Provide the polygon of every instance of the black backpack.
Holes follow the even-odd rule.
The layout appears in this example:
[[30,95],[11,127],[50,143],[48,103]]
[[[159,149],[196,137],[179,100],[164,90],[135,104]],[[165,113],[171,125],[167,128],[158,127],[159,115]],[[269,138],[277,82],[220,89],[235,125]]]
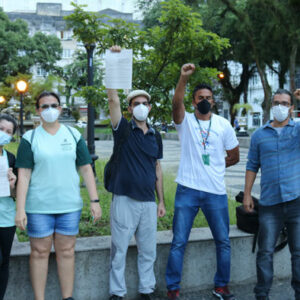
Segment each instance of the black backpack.
[[[253,212],[250,213],[245,210],[243,205],[236,207],[236,212],[237,226],[240,230],[245,231],[245,232],[254,234],[254,237],[252,249],[253,254],[255,251],[258,233],[259,227],[259,204],[258,199],[252,196],[252,198],[254,202],[254,207]],[[282,242],[278,244],[275,248],[275,252],[277,252],[284,248],[287,244],[288,243],[287,238],[287,230],[285,226],[281,231],[282,238]],[[242,203],[243,203],[243,200],[244,194],[241,190],[235,197],[237,202]]]
[[[113,152],[109,160],[106,164],[104,168],[104,177],[103,177],[105,189],[109,192],[113,192],[111,188],[110,187],[110,183],[117,169],[119,163],[121,151],[121,149],[123,145],[127,140],[129,136],[132,129],[131,128],[130,123],[128,123],[124,133],[121,138],[119,143],[118,144],[114,143]],[[155,136],[157,144],[160,145],[160,136],[159,132],[155,130]]]

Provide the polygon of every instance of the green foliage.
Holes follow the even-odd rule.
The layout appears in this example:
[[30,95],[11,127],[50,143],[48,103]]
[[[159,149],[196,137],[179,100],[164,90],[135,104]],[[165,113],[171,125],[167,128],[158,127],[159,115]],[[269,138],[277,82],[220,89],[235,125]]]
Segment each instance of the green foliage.
[[[20,73],[15,76],[8,76],[3,84],[0,84],[0,95],[4,95],[8,100],[13,97],[19,100],[20,96],[15,87],[16,82],[21,79],[28,82],[28,91],[24,95],[24,111],[25,113],[29,112],[34,113],[35,111],[35,100],[40,93],[44,91],[52,91],[56,86],[60,91],[60,87],[56,85],[61,82],[60,78],[53,75],[50,75],[45,78],[37,80],[32,80],[32,75],[26,74],[20,74]],[[7,106],[7,103],[4,105]]]
[[5,149],[10,152],[14,154],[15,156],[17,153],[17,151],[19,144],[18,142],[12,142],[4,146]]
[[0,82],[10,75],[15,76],[19,73],[29,73],[30,67],[36,64],[39,64],[49,72],[53,69],[57,59],[59,59],[61,51],[60,43],[59,39],[53,36],[47,36],[39,32],[30,38],[27,23],[24,21],[19,19],[15,21],[10,21],[10,20],[0,7]]
[[102,38],[107,29],[107,25],[102,21],[106,16],[100,14],[96,12],[88,12],[83,9],[87,5],[78,5],[73,2],[70,2],[74,8],[73,13],[69,15],[64,17],[67,23],[68,28],[72,28],[75,37],[85,45],[86,44],[88,45],[95,44],[100,40],[102,43]]
[[[216,59],[229,44],[227,39],[223,39],[211,32],[205,31],[202,26],[200,15],[193,12],[191,8],[185,5],[179,0],[169,0],[156,5],[158,19],[155,21],[155,25],[145,31],[140,31],[136,24],[126,22],[119,19],[110,20],[106,17],[97,14],[84,11],[83,7],[73,3],[74,13],[65,18],[69,27],[73,29],[75,37],[85,44],[95,44],[97,48],[97,53],[100,54],[114,44],[127,48],[132,48],[134,52],[133,81],[133,87],[149,91],[152,97],[152,108],[150,116],[154,120],[160,120],[171,121],[171,108],[170,93],[175,87],[181,65],[189,61],[194,62],[197,66],[201,61]],[[80,87],[76,94],[85,98],[87,102],[107,108],[104,101],[105,95],[103,87],[95,84],[97,87]],[[192,77],[191,84],[195,85],[198,81],[210,81],[217,76],[217,70],[213,68],[202,68]],[[126,113],[127,105],[125,95],[120,93],[122,111]],[[187,109],[191,107],[190,101],[187,96]],[[72,74],[81,74],[78,72],[68,71]],[[70,83],[68,87],[75,86]]]
[[83,86],[79,91],[75,93],[75,96],[83,97],[87,102],[87,103],[91,103],[94,107],[98,107],[99,106],[105,108],[107,107],[107,103],[102,99],[106,99],[106,95],[105,88],[104,86],[96,87],[98,86]]
[[[131,48],[136,51],[136,45],[140,45],[140,41],[137,43],[138,28],[137,24],[127,22],[121,19],[109,19],[107,16],[92,12],[83,11],[83,5],[79,5],[72,3],[75,9],[71,15],[65,17],[68,27],[72,28],[75,37],[87,47],[89,45],[96,45],[96,54],[100,55],[107,49],[113,45],[119,45],[126,48]],[[86,54],[84,58],[82,53],[77,53],[75,62],[71,64],[61,71],[61,75],[64,79],[66,83],[66,90],[67,100],[71,95],[71,91],[76,90],[75,96],[83,97],[87,103],[92,103],[94,107],[108,108],[103,100],[106,96],[102,82],[103,75],[100,66],[99,60],[94,60],[94,86],[87,86],[87,69]]]
[[76,51],[76,52],[73,58],[73,62],[65,67],[60,69],[58,73],[60,77],[64,80],[64,93],[66,96],[66,101],[68,106],[70,97],[79,96],[88,97],[86,98],[87,102],[92,101],[96,106],[99,93],[99,89],[103,90],[102,82],[103,74],[102,65],[98,56],[93,59],[93,79],[95,90],[92,94],[96,98],[90,98],[90,91],[82,91],[87,84],[87,53],[83,51]]
[[34,47],[32,53],[35,59],[35,63],[36,63],[47,72],[53,72],[57,69],[56,62],[61,59],[62,50],[60,40],[56,36],[52,35],[46,35],[40,32],[36,32],[33,38]]
[[80,114],[79,109],[72,109],[72,112],[71,113],[76,122],[80,119]]
[[[229,47],[228,39],[220,38],[217,34],[204,30],[203,28],[200,14],[194,12],[189,6],[185,5],[179,0],[170,0],[153,5],[157,9],[160,7],[159,19],[152,23],[150,28],[147,28],[143,35],[146,47],[141,50],[140,56],[135,58],[133,70],[133,82],[134,88],[144,89],[150,92],[152,99],[151,101],[152,109],[149,115],[155,120],[171,122],[171,91],[175,88],[181,67],[184,63],[191,62],[198,66],[204,61],[209,61],[217,59],[224,49]],[[197,68],[196,73],[190,78],[190,86],[192,87],[200,82],[206,82],[211,83],[213,79],[217,76],[217,69],[213,68]],[[192,88],[188,88],[189,93],[185,100],[186,109],[191,110],[191,92]]]
[[237,103],[233,106],[233,111],[236,112],[237,112],[241,109],[243,109],[243,113],[245,112],[246,115],[248,111],[252,111],[253,109],[251,105],[247,103],[243,104]]

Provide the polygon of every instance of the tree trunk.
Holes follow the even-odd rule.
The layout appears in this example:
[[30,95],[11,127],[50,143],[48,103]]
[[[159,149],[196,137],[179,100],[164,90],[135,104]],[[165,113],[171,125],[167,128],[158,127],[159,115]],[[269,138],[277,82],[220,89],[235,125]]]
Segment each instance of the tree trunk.
[[296,87],[295,79],[296,67],[296,61],[298,46],[296,43],[293,43],[292,48],[290,59],[290,65],[289,69],[290,77],[290,91],[293,92],[295,91]]
[[257,69],[260,76],[261,82],[263,87],[264,95],[264,100],[262,104],[263,112],[263,121],[264,125],[270,118],[270,114],[271,102],[272,93],[271,88],[268,82],[265,70],[265,66],[261,67],[261,66],[258,59],[257,62]]
[[286,73],[286,69],[285,71],[284,69],[280,67],[280,69],[278,75],[279,84],[279,88],[283,89],[284,87],[284,85],[286,81],[285,77]]
[[240,77],[240,82],[238,86],[237,87],[233,87],[230,81],[230,73],[229,69],[226,68],[224,69],[225,77],[221,82],[225,95],[226,98],[229,104],[230,115],[231,119],[231,123],[233,126],[234,119],[237,113],[233,111],[233,106],[238,103],[240,102],[240,98],[242,93],[244,92],[244,102],[247,103],[247,96],[248,86],[249,80],[253,74],[253,68],[249,69],[249,65],[247,64],[242,64],[242,69],[243,67],[242,73]]
[[233,105],[230,105],[230,112],[231,124],[234,128],[234,121],[237,114],[237,113],[236,109],[234,112],[233,109]]

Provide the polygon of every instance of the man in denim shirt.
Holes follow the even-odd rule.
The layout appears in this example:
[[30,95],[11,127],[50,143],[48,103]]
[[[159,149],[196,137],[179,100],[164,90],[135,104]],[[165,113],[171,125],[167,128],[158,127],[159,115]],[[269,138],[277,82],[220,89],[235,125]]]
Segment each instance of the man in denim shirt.
[[275,119],[268,122],[260,128],[252,135],[246,170],[245,189],[243,205],[248,212],[252,211],[254,206],[251,194],[252,187],[256,177],[257,172],[261,167],[261,195],[259,203],[259,223],[257,263],[257,283],[254,291],[257,299],[261,300],[268,299],[268,295],[272,284],[273,274],[273,256],[275,245],[281,229],[286,225],[288,233],[288,241],[291,254],[292,264],[292,286],[295,291],[295,299],[300,300],[300,186],[299,182],[300,178],[300,123],[296,123],[290,118],[293,108],[293,99],[292,95],[289,91],[282,89],[278,89],[275,93],[272,100],[272,112]]

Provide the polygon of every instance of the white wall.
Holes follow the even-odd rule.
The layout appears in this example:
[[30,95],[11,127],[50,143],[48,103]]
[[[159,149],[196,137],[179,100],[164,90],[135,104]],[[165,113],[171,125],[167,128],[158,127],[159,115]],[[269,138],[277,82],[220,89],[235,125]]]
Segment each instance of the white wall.
[[[126,13],[131,13],[136,12],[138,17],[138,11],[136,7],[137,0],[72,0],[76,3],[80,5],[88,5],[86,10],[93,11],[97,11],[109,8],[120,11]],[[3,7],[4,11],[8,12],[17,11],[23,12],[36,11],[36,3],[62,3],[62,10],[72,10],[73,8],[71,5],[71,0],[28,0],[24,1],[16,0],[0,0],[0,6]]]

